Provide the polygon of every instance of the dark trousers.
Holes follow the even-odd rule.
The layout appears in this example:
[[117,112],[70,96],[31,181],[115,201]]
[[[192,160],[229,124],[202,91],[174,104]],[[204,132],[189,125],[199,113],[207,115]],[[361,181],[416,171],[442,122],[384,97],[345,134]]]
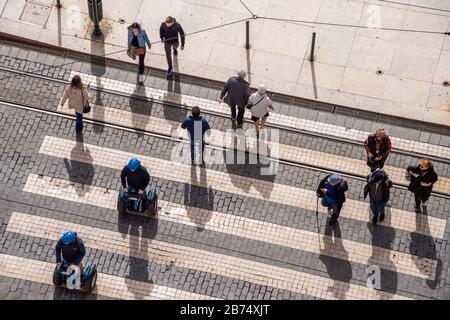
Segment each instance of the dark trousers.
[[172,55],[172,47],[173,47],[175,51],[178,47],[180,42],[170,43],[165,42],[164,45],[165,52],[168,65],[169,68],[173,68]]
[[81,132],[83,129],[83,114],[81,113],[76,113],[76,132]]
[[420,208],[420,205],[423,204],[425,204],[427,200],[428,202],[429,196],[426,197],[424,196],[419,192],[419,193],[414,194],[415,198],[415,204],[416,208]]
[[[241,126],[243,123],[245,112],[245,108],[241,108],[234,106],[230,106],[231,112],[231,114],[232,118],[237,120],[237,125]],[[237,116],[236,113],[236,108],[237,110]]]
[[331,208],[332,212],[331,216],[331,220],[336,221],[338,218],[342,209],[343,205],[342,203],[332,202],[334,203],[328,204],[327,205],[325,198],[322,198],[322,205],[326,207]]
[[145,54],[138,56],[139,60],[139,75],[145,74],[144,73],[145,67],[144,63],[145,59]]
[[195,142],[196,141],[191,141],[191,162],[194,163],[196,156],[196,145],[198,145],[198,148],[202,148],[198,151],[200,151],[201,158],[200,159],[201,163],[204,163],[204,157],[205,143],[204,141],[200,142],[201,141]]
[[377,161],[378,160],[373,160],[376,158],[371,158],[367,157],[367,164],[370,168],[372,173],[373,172],[378,168],[381,169],[384,167],[384,162],[385,164],[386,159],[382,159]]
[[378,201],[370,200],[370,207],[374,215],[378,217],[380,213],[381,214],[384,214],[385,210],[385,202],[381,200],[382,201]]

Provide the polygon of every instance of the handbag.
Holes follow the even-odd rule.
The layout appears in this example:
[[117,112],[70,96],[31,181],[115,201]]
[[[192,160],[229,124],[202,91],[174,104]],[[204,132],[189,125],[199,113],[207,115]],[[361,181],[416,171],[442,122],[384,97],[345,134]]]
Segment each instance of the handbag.
[[145,53],[145,49],[140,47],[138,49],[137,47],[135,51],[137,56],[146,54]]
[[127,50],[127,55],[134,60],[136,59],[136,50],[137,48],[133,46],[131,46],[131,49]]
[[[87,101],[86,105],[83,106],[83,114],[86,114],[90,112],[91,111],[91,107],[89,103],[89,101]],[[83,89],[81,89],[82,97],[82,103],[84,103],[84,100]]]

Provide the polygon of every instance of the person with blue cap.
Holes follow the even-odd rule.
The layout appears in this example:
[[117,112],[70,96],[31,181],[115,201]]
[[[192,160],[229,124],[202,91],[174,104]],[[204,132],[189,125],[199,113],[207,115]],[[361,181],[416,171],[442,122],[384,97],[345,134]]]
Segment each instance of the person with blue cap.
[[348,184],[340,175],[336,174],[330,174],[325,177],[320,181],[316,191],[317,197],[322,198],[321,203],[324,207],[327,207],[329,212],[331,212],[331,216],[329,222],[330,226],[334,225],[338,218],[342,209],[343,205],[346,200],[345,193],[348,189]]
[[136,158],[132,158],[129,162],[123,169],[121,173],[121,182],[124,192],[127,193],[129,189],[135,189],[141,198],[141,199],[145,200],[147,195],[145,191],[148,186],[150,182],[150,176],[146,168],[142,166],[140,160]]
[[79,266],[82,275],[82,269],[83,267],[81,262],[84,257],[86,252],[84,244],[81,238],[77,236],[77,233],[73,231],[66,231],[62,236],[56,244],[55,251],[57,267],[60,268],[63,260],[68,263]]
[[370,203],[370,207],[373,214],[372,222],[375,226],[378,222],[378,219],[381,223],[385,218],[385,204],[389,201],[390,195],[390,189],[393,185],[387,174],[384,170],[380,169],[376,169],[372,174],[367,177],[367,183],[364,189],[364,199],[369,195]]

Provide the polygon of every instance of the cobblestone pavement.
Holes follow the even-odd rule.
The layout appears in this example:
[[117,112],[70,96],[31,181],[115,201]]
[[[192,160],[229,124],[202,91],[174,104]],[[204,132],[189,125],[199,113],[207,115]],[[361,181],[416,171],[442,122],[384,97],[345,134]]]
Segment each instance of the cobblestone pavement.
[[[220,88],[204,88],[199,84],[168,81],[155,74],[147,78],[145,89],[135,85],[135,70],[126,71],[110,66],[100,66],[5,44],[0,47],[0,145],[0,299],[449,299],[449,266],[450,250],[447,246],[450,205],[449,172],[449,137],[444,134],[388,125],[388,129],[402,147],[396,149],[386,164],[395,184],[386,220],[375,227],[369,221],[369,208],[361,193],[366,173],[361,138],[376,125],[367,120],[341,116],[333,117],[323,112],[276,102],[276,111],[268,123],[279,129],[279,143],[270,147],[278,148],[281,160],[276,175],[262,175],[263,163],[231,165],[218,163],[195,167],[172,161],[172,150],[185,143],[169,136],[194,104],[201,105],[214,129],[207,150],[213,157],[226,156],[234,151],[222,151],[227,145],[223,140],[230,125],[226,109],[215,101]],[[64,230],[76,229],[87,245],[86,260],[96,262],[99,272],[98,287],[92,294],[83,294],[55,288],[52,283],[55,242]],[[118,215],[116,207],[120,170],[131,155],[138,155],[152,175],[151,184],[160,196],[158,216],[152,218]],[[413,197],[404,187],[402,170],[428,152],[432,155],[441,180],[429,202],[429,216],[415,215]],[[88,117],[82,139],[75,137],[73,118],[66,106],[59,108],[58,102],[69,76],[79,72],[102,77],[89,79],[94,88],[93,111]],[[350,174],[348,198],[336,228],[328,228],[326,210],[320,207],[317,216],[314,191],[318,181],[325,173],[322,169],[336,169]],[[380,289],[368,288],[368,266],[378,266],[381,271]],[[60,113],[50,114],[17,108],[7,102]],[[252,124],[247,121],[243,129],[252,129]],[[414,153],[407,153],[409,142]],[[296,121],[302,127],[295,131]],[[63,65],[60,69],[49,65]]]

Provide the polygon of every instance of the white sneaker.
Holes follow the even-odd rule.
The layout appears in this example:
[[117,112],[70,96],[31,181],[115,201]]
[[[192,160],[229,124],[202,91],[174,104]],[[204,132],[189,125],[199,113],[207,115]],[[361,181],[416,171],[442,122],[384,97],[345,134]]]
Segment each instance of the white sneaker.
[[145,76],[143,75],[139,75],[139,82],[144,83],[145,80]]

